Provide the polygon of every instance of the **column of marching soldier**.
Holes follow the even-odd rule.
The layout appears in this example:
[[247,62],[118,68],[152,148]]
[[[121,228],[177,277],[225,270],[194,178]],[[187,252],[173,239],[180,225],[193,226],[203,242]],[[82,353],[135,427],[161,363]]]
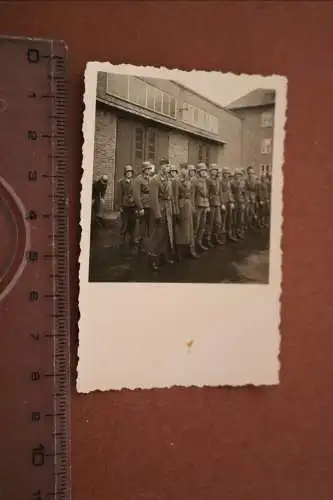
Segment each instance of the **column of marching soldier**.
[[[269,226],[270,213],[271,175],[263,175],[257,177],[251,165],[246,170],[236,169],[234,173],[225,167],[221,169],[217,164],[211,164],[208,169],[206,163],[200,163],[196,166],[184,163],[177,167],[169,163],[168,159],[162,159],[159,171],[155,174],[155,166],[149,162],[143,162],[140,174],[135,177],[132,166],[128,165],[124,167],[124,178],[117,183],[115,200],[116,206],[120,212],[121,224],[121,251],[124,255],[138,251],[147,255],[152,269],[157,270],[161,265],[180,261],[185,258],[198,258],[200,253],[205,252],[210,248],[230,242],[239,242],[245,238],[247,231],[253,227],[265,228]],[[102,176],[93,186],[93,201],[96,213],[98,201],[104,198],[107,182],[107,176]]]

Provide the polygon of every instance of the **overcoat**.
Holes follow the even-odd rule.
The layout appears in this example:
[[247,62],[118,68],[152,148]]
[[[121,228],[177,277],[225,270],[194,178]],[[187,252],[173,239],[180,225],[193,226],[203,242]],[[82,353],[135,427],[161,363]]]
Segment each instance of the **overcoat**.
[[175,243],[179,245],[189,245],[193,243],[194,238],[193,215],[193,189],[192,182],[187,178],[181,176],[173,182],[174,204],[174,212],[178,219],[178,220],[175,226]]
[[174,204],[172,182],[169,178],[160,173],[151,179],[150,184],[151,204],[152,214],[153,212],[154,225],[151,243],[155,253],[165,253],[174,248],[173,227],[173,210]]

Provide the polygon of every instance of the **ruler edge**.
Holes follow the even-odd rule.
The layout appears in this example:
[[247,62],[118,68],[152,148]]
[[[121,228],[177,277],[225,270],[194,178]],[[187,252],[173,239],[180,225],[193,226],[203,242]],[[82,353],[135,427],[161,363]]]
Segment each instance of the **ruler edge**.
[[[18,42],[25,42],[29,41],[37,43],[42,43],[51,44],[58,44],[64,46],[67,55],[69,51],[68,47],[65,41],[61,39],[57,39],[38,37],[21,36],[7,35],[0,35],[0,43],[3,42],[7,41]],[[67,64],[67,59],[66,62]]]
[[[24,45],[30,42],[41,44],[48,47],[51,54],[57,49],[61,48],[63,52],[64,65],[63,80],[65,88],[65,98],[59,101],[65,103],[64,124],[64,140],[66,147],[65,161],[66,166],[64,200],[67,210],[65,218],[64,216],[65,226],[63,232],[65,239],[65,252],[64,256],[66,264],[66,295],[65,299],[66,307],[66,316],[65,320],[67,333],[66,337],[65,352],[66,363],[65,382],[65,394],[66,402],[65,417],[67,422],[65,442],[66,464],[66,490],[63,492],[66,496],[66,500],[71,500],[72,496],[72,480],[71,445],[71,407],[72,385],[72,366],[71,359],[72,353],[71,348],[72,344],[71,309],[71,301],[73,294],[70,284],[71,280],[70,274],[72,261],[70,250],[70,221],[68,212],[70,195],[69,158],[70,158],[68,146],[69,140],[69,98],[70,94],[68,74],[68,45],[62,40],[49,38],[45,38],[21,36],[11,36],[0,34],[0,50],[7,43],[18,43]],[[53,427],[54,431],[60,427],[55,417]],[[59,405],[61,398],[53,399],[53,404]],[[52,347],[52,355],[54,355],[59,347]],[[52,107],[56,107],[57,99],[55,99]],[[53,448],[56,438],[52,436]],[[55,498],[59,498],[57,492],[54,492]],[[52,145],[51,148],[57,150],[57,146]],[[56,205],[53,201],[52,213]],[[57,259],[55,264],[57,269],[59,264]],[[53,459],[53,472],[56,463]],[[56,310],[58,306],[54,303],[54,309]],[[55,190],[59,189],[56,182]],[[51,123],[51,127],[54,128],[54,123]],[[52,485],[55,486],[55,477]],[[58,325],[55,330],[59,330]]]
[[[66,282],[67,294],[66,301],[67,311],[66,326],[67,330],[66,343],[66,395],[67,399],[66,410],[67,429],[66,440],[66,456],[67,454],[66,467],[67,481],[65,495],[66,493],[66,500],[71,500],[72,496],[72,487],[71,440],[71,411],[72,377],[72,367],[71,358],[72,354],[71,347],[72,343],[71,338],[72,334],[71,323],[71,300],[72,296],[70,271],[72,261],[70,253],[70,229],[69,208],[70,192],[69,163],[69,151],[68,147],[69,139],[69,98],[70,94],[68,74],[68,48],[65,42],[61,40],[52,39],[21,37],[16,37],[15,40],[31,41],[37,43],[45,43],[49,44],[51,54],[55,47],[61,47],[64,51],[64,74],[65,98],[63,102],[65,106],[64,121],[64,140],[66,149],[65,160],[66,164],[65,189],[65,200],[67,212],[64,231],[66,254],[65,252],[66,266]],[[58,429],[59,423],[55,417],[55,425]],[[53,106],[55,109],[57,99],[54,100]],[[55,402],[59,405],[60,398]],[[56,266],[59,264],[57,259]],[[54,150],[57,151],[57,145]],[[55,188],[57,191],[57,182]],[[56,479],[54,478],[54,486]]]

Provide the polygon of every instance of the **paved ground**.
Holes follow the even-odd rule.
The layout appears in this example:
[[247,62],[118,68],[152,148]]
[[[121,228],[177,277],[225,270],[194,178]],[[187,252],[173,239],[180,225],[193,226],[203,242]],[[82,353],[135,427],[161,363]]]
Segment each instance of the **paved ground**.
[[118,248],[119,239],[117,225],[113,224],[109,229],[101,228],[93,231],[92,236],[90,263],[90,281],[99,282],[186,282],[209,283],[267,283],[269,270],[268,254],[269,242],[269,233],[267,229],[253,229],[246,235],[246,240],[240,243],[233,243],[210,250],[201,255],[198,260],[185,260],[180,263],[163,267],[157,272],[153,272],[148,268],[146,256],[136,256],[124,259],[120,256]]

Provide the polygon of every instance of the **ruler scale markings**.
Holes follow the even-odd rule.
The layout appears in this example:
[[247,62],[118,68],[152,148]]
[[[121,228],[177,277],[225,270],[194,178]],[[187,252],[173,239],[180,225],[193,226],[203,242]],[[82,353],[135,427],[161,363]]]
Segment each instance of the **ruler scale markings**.
[[[0,175],[10,179],[12,163],[16,173],[10,181],[16,191],[16,180],[18,193],[29,216],[25,218],[29,227],[38,227],[39,231],[31,233],[30,254],[40,258],[28,264],[21,279],[8,297],[6,309],[15,309],[15,290],[23,290],[35,300],[23,306],[25,323],[21,323],[29,332],[20,332],[19,342],[30,337],[31,346],[27,356],[31,363],[27,377],[30,382],[28,399],[31,405],[29,422],[33,414],[33,424],[22,433],[22,444],[17,445],[25,455],[24,446],[29,446],[33,443],[31,468],[21,483],[9,485],[8,498],[44,500],[50,498],[70,500],[69,439],[69,385],[68,256],[67,155],[66,128],[67,90],[65,48],[60,42],[25,39],[0,39],[0,58],[4,71],[0,76],[1,89],[16,91],[17,108],[23,110],[23,120],[17,118],[18,140],[25,166],[19,167],[15,156],[8,147],[10,137],[6,141],[6,129],[0,137],[0,145],[6,152],[4,165],[0,165]],[[22,81],[8,81],[11,66],[22,73]],[[40,327],[36,322],[32,307],[37,299],[40,303]],[[9,129],[17,112],[9,107]],[[8,362],[4,374],[10,374],[12,368]],[[21,190],[23,176],[26,181],[25,190]],[[48,424],[44,424],[41,415],[45,415]],[[45,346],[36,350],[33,345]],[[26,398],[26,387],[21,397]],[[48,251],[51,242],[54,250]],[[18,425],[17,435],[23,426]],[[25,127],[24,133],[21,137],[21,129]],[[39,266],[39,274],[34,271]],[[14,65],[6,63],[9,59]],[[39,354],[44,349],[42,358]]]

